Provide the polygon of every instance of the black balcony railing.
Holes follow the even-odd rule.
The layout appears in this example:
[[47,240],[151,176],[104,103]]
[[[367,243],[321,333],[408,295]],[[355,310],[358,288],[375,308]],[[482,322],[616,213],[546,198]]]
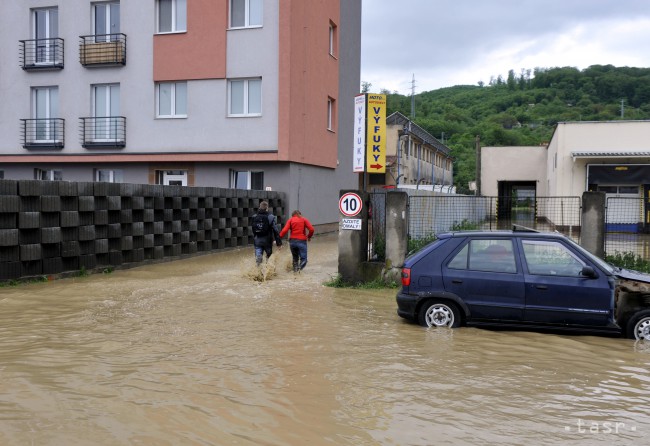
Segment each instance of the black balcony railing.
[[126,64],[126,34],[116,33],[118,34],[108,34],[84,36],[80,36],[80,46],[79,51],[80,63],[85,66],[117,66]]
[[21,135],[24,148],[41,148],[62,149],[64,146],[64,133],[65,123],[64,119],[58,118],[50,118],[48,119],[21,119]]
[[30,70],[63,69],[64,65],[64,40],[61,38],[49,38],[44,39],[20,40],[20,63],[23,70]]
[[126,117],[112,116],[110,117],[84,117],[80,118],[80,123],[81,143],[84,148],[123,148],[126,144]]

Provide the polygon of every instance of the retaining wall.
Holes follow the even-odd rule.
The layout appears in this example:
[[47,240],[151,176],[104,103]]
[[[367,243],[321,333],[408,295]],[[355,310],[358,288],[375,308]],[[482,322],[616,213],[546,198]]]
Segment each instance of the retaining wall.
[[279,192],[213,188],[112,183],[82,183],[58,181],[16,180],[0,180],[0,281],[61,274],[75,271],[137,266],[141,264],[252,244],[253,238],[249,220],[257,210],[260,201],[266,200],[281,224],[284,214],[285,195]]

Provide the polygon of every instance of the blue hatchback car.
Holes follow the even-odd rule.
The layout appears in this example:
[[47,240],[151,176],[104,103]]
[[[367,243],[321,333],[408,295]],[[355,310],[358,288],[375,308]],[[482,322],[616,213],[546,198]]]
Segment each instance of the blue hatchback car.
[[516,228],[511,231],[471,231],[440,234],[436,240],[407,258],[402,271],[402,286],[397,295],[398,315],[427,327],[490,326],[596,332],[622,335],[628,338],[650,340],[650,275],[614,267],[590,253],[565,236],[557,233],[544,233],[525,228]]

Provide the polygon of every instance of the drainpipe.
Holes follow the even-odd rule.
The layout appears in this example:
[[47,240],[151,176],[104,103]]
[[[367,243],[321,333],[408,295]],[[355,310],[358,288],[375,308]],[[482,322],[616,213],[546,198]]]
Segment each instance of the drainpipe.
[[420,144],[418,145],[417,164],[417,179],[418,177],[417,183],[419,184],[420,180],[421,181],[420,177],[421,171],[420,173],[421,167],[421,152],[422,144]]
[[401,136],[398,129],[397,136],[398,136],[397,141],[397,169],[396,188],[400,187],[399,186],[400,170],[401,150]]

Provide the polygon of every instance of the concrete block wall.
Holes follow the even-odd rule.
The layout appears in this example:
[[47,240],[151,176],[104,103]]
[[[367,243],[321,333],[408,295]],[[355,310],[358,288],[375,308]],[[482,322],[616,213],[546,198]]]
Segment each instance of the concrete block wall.
[[116,183],[83,183],[28,180],[0,180],[0,281],[23,279],[37,276],[54,276],[75,271],[127,267],[223,249],[249,245],[254,241],[249,220],[257,210],[260,201],[266,200],[281,225],[285,211],[285,196],[279,192],[197,187],[169,186]]

